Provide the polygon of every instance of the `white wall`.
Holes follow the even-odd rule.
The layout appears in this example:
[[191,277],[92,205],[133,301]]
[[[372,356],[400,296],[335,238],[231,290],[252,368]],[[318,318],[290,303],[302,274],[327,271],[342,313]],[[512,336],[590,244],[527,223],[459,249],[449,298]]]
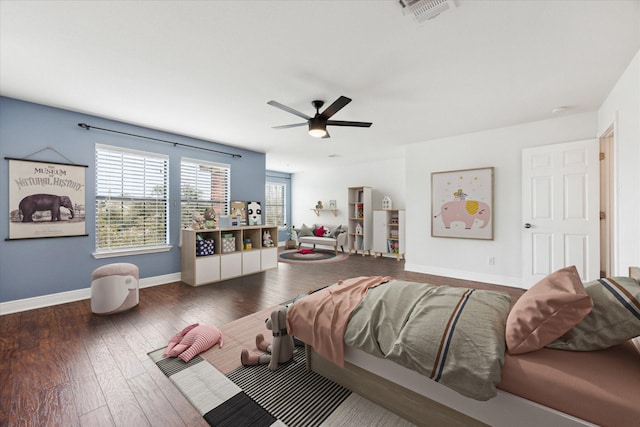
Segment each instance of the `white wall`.
[[[373,187],[374,208],[380,208],[383,196],[390,195],[395,207],[407,209],[407,251],[405,269],[412,271],[517,286],[521,284],[522,257],[521,184],[521,150],[526,147],[574,141],[599,137],[611,124],[615,123],[616,207],[616,259],[614,274],[625,275],[629,265],[640,265],[640,147],[640,51],[614,87],[599,111],[565,116],[554,119],[423,142],[406,147],[405,158],[295,174],[292,179],[293,193],[293,221],[296,226],[306,223],[347,224],[347,187],[364,185]],[[432,172],[483,167],[494,166],[494,241],[430,237],[430,180]],[[341,212],[335,219],[324,212],[319,219],[311,210],[319,199],[326,203],[330,199],[336,199]],[[495,257],[495,265],[488,265],[488,257]]]
[[[407,239],[406,270],[516,286],[521,285],[521,239],[523,227],[521,217],[521,149],[528,147],[595,138],[596,131],[596,112],[571,115],[555,119],[435,140],[410,146],[407,150],[407,193],[415,196],[407,198],[407,229],[411,231],[411,238]],[[494,240],[480,240],[431,237],[431,221],[430,184],[432,172],[487,167],[494,167]],[[489,265],[488,257],[495,257],[495,265]]]
[[617,275],[626,275],[630,265],[640,266],[640,50],[625,71],[601,107],[598,112],[598,126],[597,135],[601,136],[613,123],[614,129],[614,163],[615,167],[614,188],[614,210],[615,214],[614,223],[614,260],[613,273]]
[[[371,163],[355,164],[348,167],[343,167],[297,173],[292,176],[292,222],[298,228],[304,223],[308,225],[316,224],[343,225],[348,225],[347,205],[348,201],[348,187],[367,186],[372,187],[373,209],[381,209],[383,196],[389,196],[392,200],[394,208],[405,209],[405,162],[404,157]],[[312,210],[320,199],[328,208],[328,201],[335,198],[339,212],[335,218],[330,212],[322,212],[319,218]]]

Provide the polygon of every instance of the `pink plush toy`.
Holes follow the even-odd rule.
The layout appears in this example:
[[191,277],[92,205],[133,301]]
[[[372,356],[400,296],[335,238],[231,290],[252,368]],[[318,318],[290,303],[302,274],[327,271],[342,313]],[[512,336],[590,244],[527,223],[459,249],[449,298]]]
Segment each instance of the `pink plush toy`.
[[206,325],[201,325],[196,323],[188,326],[174,336],[170,341],[163,355],[165,357],[178,357],[187,363],[198,354],[207,350],[218,343],[221,349],[223,345],[223,338],[222,333],[217,327]]

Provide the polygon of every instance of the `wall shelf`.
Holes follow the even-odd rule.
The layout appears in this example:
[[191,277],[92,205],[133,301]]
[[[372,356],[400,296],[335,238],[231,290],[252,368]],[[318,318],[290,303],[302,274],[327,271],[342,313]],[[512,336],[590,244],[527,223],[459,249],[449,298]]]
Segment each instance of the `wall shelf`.
[[320,213],[323,212],[329,212],[333,213],[334,218],[335,217],[339,211],[338,209],[321,209],[313,208],[312,211],[314,211],[317,216],[320,216]]

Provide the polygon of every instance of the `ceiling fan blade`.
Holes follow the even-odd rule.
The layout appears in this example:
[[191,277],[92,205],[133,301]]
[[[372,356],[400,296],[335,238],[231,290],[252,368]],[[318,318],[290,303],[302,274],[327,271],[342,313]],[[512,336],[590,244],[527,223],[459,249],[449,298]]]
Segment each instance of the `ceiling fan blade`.
[[340,97],[324,110],[320,115],[325,118],[328,119],[349,103],[351,102],[351,99],[344,96],[340,96]]
[[330,138],[330,136],[328,132],[329,131],[326,131],[326,135],[320,138],[323,139]]
[[362,122],[348,121],[344,121],[328,120],[327,125],[339,126],[343,126],[364,127],[369,127],[373,124],[370,122]]
[[278,126],[274,126],[271,128],[276,129],[283,129],[296,127],[305,126],[308,124],[306,123],[295,123],[297,124],[282,125]]
[[276,101],[271,101],[267,102],[267,104],[288,112],[302,118],[306,120],[310,120],[310,116],[307,115],[282,104]]

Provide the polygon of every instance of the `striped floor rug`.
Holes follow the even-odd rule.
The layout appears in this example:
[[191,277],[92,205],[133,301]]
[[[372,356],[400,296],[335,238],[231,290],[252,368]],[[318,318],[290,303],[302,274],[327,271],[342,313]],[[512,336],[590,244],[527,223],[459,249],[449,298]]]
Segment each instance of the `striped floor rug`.
[[161,349],[148,354],[165,375],[169,378],[211,426],[253,426],[260,427],[285,426],[249,397],[235,384],[200,356],[195,357],[187,363],[177,358],[163,358],[162,353],[165,349]]
[[275,371],[270,371],[267,365],[237,368],[225,376],[199,355],[187,363],[177,358],[162,358],[163,348],[148,354],[165,375],[169,378],[211,426],[320,426],[345,399],[350,395],[350,391],[306,369],[303,348],[299,348],[292,361],[282,365]]
[[250,367],[240,367],[224,375],[199,355],[186,364],[178,358],[162,358],[163,349],[149,353],[150,358],[184,395],[210,425],[231,427],[246,426],[264,427],[271,426],[310,426],[379,426],[410,427],[414,425],[381,407],[306,369],[303,349],[298,347],[298,351],[291,362],[281,365],[277,371],[270,371],[266,365]]
[[299,426],[320,426],[331,414],[350,395],[350,391],[335,383],[317,374],[306,369],[303,348],[299,348],[291,362],[282,365],[275,371],[268,370],[268,365],[261,365],[250,367],[241,367],[229,373],[227,377],[240,387],[246,394],[257,402],[270,413],[290,427]]

